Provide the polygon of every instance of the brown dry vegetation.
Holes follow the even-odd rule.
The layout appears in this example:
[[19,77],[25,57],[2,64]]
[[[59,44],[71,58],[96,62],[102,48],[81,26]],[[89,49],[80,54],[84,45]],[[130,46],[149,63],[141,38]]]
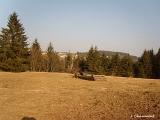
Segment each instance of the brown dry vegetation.
[[114,120],[143,119],[141,118],[130,118],[131,115],[154,115],[154,118],[144,118],[147,119],[160,119],[160,80],[139,79],[131,78],[109,77],[105,77],[108,79],[105,81],[91,81],[83,80],[76,78],[72,78],[72,74],[56,73],[37,73],[33,72],[17,73],[10,73],[0,72],[0,120],[20,120],[24,117],[33,117],[37,120],[59,120],[63,119],[68,120],[76,120],[74,119],[83,120]]

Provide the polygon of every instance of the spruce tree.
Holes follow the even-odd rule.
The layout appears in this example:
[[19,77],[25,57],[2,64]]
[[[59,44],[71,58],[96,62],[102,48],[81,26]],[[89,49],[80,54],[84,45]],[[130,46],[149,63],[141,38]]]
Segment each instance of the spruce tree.
[[152,74],[152,64],[150,54],[150,52],[145,50],[142,56],[142,60],[143,64],[144,72],[147,78],[151,78]]
[[101,58],[101,72],[102,74],[106,74],[106,71],[105,71],[107,68],[108,67],[106,63],[107,63],[106,60],[106,55],[103,51]]
[[152,76],[152,63],[150,53],[150,51],[144,50],[144,51],[141,57],[138,61],[138,67],[139,73],[139,77],[146,78],[151,78]]
[[92,45],[87,55],[86,61],[86,65],[87,71],[89,71],[93,72],[94,70],[94,62],[93,64],[94,56],[94,49]]
[[120,58],[118,53],[116,53],[116,54],[112,56],[111,61],[111,75],[113,75],[118,76],[120,73]]
[[138,77],[141,78],[146,78],[145,69],[144,71],[143,63],[140,61],[138,61]]
[[30,57],[31,71],[38,71],[36,72],[41,71],[42,67],[42,51],[39,43],[37,37],[32,44],[30,51],[31,54]]
[[57,54],[54,50],[52,43],[50,42],[47,49],[48,65],[48,68],[49,66],[48,72],[52,72],[59,71],[60,67],[59,69],[60,65],[60,61],[59,58]]
[[101,56],[98,50],[97,46],[95,46],[94,51],[94,68],[97,73],[102,74],[103,74],[103,67],[100,65],[102,65],[101,61],[102,63],[101,58]]
[[124,77],[128,77],[133,76],[133,63],[131,58],[129,54],[127,55],[125,55],[121,60],[120,74],[120,75]]
[[0,66],[2,70],[7,71],[20,72],[25,71],[29,69],[29,58],[28,60],[29,55],[29,51],[28,47],[27,40],[28,39],[26,35],[25,36],[25,31],[22,25],[18,19],[18,16],[16,12],[15,12],[9,16],[8,25],[7,23],[8,28],[2,28],[1,34],[0,37],[0,47],[1,45],[0,50],[1,48],[0,53],[2,58]]
[[151,78],[156,78],[156,54],[155,56],[154,52],[152,48],[149,52],[150,52],[150,57],[152,69],[151,76]]
[[49,68],[49,72],[53,72],[54,66],[53,62],[54,60],[54,50],[51,42],[50,42],[47,49],[47,54],[48,58],[49,62],[48,60]]
[[137,78],[140,76],[138,76],[139,74],[138,65],[138,61],[133,61],[133,76]]
[[97,47],[96,48],[96,45],[94,49],[92,45],[87,55],[86,62],[88,71],[90,72],[97,73],[101,74],[102,69],[101,64],[101,57]]
[[102,72],[101,70],[102,74],[107,75],[109,75],[110,65],[110,57],[109,59],[103,51],[101,58],[101,68]]
[[106,75],[111,75],[111,59],[112,58],[108,57],[106,59],[106,66],[108,66],[106,69],[105,67]]

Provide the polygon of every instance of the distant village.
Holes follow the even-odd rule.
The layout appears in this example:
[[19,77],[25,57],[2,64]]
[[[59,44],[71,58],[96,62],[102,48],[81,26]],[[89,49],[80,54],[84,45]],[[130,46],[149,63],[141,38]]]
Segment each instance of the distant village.
[[[64,59],[67,57],[67,52],[57,52],[57,53],[59,57],[59,58]],[[78,54],[76,53],[70,53],[72,57],[72,59],[76,59],[78,56]],[[42,55],[46,55],[48,53],[44,51],[43,50]],[[85,58],[85,57],[84,56],[84,58]]]
[[[60,59],[65,59],[67,56],[67,52],[57,52],[58,55]],[[78,56],[78,54],[76,53],[70,53],[72,57],[72,60],[77,58]],[[81,54],[83,53],[80,53],[80,56],[84,56],[83,57],[85,60],[87,55],[86,53]],[[42,55],[46,55],[48,53],[44,51],[43,50]],[[107,59],[109,56],[106,56]]]

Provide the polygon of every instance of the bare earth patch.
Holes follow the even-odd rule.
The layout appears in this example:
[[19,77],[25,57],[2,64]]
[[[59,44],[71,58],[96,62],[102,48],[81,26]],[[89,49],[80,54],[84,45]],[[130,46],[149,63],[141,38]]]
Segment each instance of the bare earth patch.
[[72,74],[58,73],[38,73],[34,72],[16,73],[12,73],[0,72],[0,120],[20,120],[24,117],[33,117],[37,120],[101,120],[115,120],[142,119],[155,120],[160,119],[160,80],[139,79],[133,78],[110,77],[106,77],[106,81],[89,81],[76,78],[72,78]]

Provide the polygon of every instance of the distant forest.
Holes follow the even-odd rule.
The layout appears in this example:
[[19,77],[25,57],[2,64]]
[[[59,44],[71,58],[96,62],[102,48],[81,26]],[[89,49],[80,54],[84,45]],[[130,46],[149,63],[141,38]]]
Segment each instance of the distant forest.
[[153,50],[144,50],[142,55],[138,58],[135,56],[130,56],[129,54],[123,53],[114,52],[106,51],[99,51],[97,47],[91,46],[88,52],[84,53],[79,53],[75,56],[69,52],[67,54],[65,58],[59,57],[58,53],[54,51],[53,46],[51,42],[49,43],[45,53],[42,50],[37,38],[33,42],[30,48],[27,46],[29,45],[27,41],[28,37],[26,36],[24,27],[20,21],[16,12],[10,15],[7,24],[7,28],[2,28],[0,35],[0,71],[15,72],[35,71],[38,72],[64,72],[73,73],[82,71],[84,72],[96,74],[101,74],[111,76],[134,77],[143,78],[147,78],[160,79],[160,47],[156,54]]
[[[128,53],[119,52],[109,51],[99,50],[99,54],[100,52],[101,56],[104,52],[106,55],[106,56],[111,57],[117,53],[119,54],[120,58],[121,58],[128,54]],[[135,61],[138,60],[138,57],[133,55],[130,55],[131,58],[133,58],[131,59]],[[87,56],[88,52],[80,52],[79,54],[84,55],[82,56]]]

